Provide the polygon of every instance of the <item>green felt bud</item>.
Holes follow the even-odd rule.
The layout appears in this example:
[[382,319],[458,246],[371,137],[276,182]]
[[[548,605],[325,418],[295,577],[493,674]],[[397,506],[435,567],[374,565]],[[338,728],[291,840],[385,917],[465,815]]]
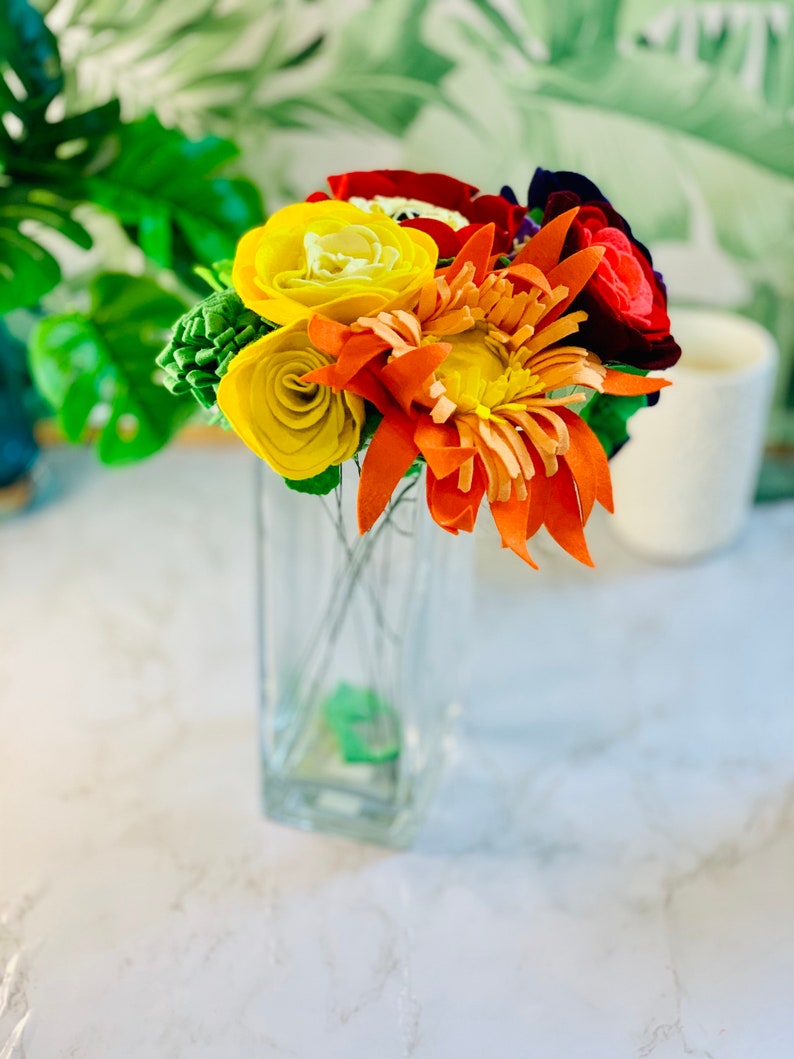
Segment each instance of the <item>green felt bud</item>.
[[244,306],[234,290],[226,289],[213,292],[177,321],[169,344],[157,357],[157,363],[165,373],[165,385],[174,394],[191,393],[202,406],[209,409],[215,405],[218,384],[232,360],[244,347],[273,330],[275,326]]

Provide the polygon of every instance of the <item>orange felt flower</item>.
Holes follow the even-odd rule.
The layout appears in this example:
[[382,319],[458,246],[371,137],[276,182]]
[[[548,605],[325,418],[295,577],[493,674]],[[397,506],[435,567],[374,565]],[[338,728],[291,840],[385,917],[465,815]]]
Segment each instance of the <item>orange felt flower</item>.
[[595,355],[570,341],[587,314],[566,310],[598,266],[604,249],[590,246],[560,262],[565,236],[575,214],[575,208],[543,227],[506,269],[492,269],[493,227],[477,230],[454,262],[422,287],[412,307],[358,319],[351,327],[315,317],[308,331],[315,345],[334,358],[333,362],[305,377],[368,399],[384,415],[363,462],[358,499],[360,531],[367,531],[383,511],[400,478],[420,453],[427,463],[427,501],[436,523],[453,533],[472,530],[482,498],[486,497],[504,545],[534,566],[525,542],[543,525],[566,551],[592,566],[582,530],[596,501],[611,510],[611,488],[606,456],[593,432],[570,408],[586,399],[582,389],[613,393],[649,393],[668,383],[606,369]]

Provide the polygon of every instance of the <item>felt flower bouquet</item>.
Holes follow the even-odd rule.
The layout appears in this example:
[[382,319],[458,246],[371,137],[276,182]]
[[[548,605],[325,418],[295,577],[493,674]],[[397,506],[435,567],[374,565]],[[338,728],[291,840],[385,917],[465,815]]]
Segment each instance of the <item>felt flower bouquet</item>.
[[[475,652],[466,615],[473,553],[464,546],[486,500],[504,545],[534,567],[526,542],[543,526],[568,553],[590,564],[583,530],[595,503],[612,505],[609,466],[597,429],[651,400],[666,383],[646,373],[674,363],[680,352],[670,335],[664,287],[645,249],[595,186],[579,175],[536,171],[524,204],[508,189],[491,196],[448,176],[394,171],[350,173],[328,179],[330,191],[285,207],[240,240],[235,259],[204,272],[217,289],[177,323],[171,343],[158,359],[173,391],[191,392],[237,433],[272,470],[259,466],[258,573],[262,687],[261,742],[265,811],[280,821],[400,846],[410,841],[438,768],[450,706],[461,699],[464,660]],[[610,414],[589,415],[600,403]]]
[[158,359],[174,392],[190,390],[205,407],[217,406],[234,431],[296,490],[325,494],[338,486],[341,465],[351,459],[359,465],[358,530],[364,534],[378,521],[403,476],[426,463],[426,502],[434,522],[453,534],[472,531],[485,498],[505,546],[533,566],[526,542],[543,526],[568,553],[590,565],[583,529],[596,501],[612,509],[607,453],[580,412],[592,394],[652,396],[668,383],[645,373],[674,364],[680,352],[669,331],[665,289],[648,252],[595,185],[581,175],[536,170],[523,204],[508,188],[493,196],[446,175],[391,171],[355,172],[329,178],[329,189],[275,212],[265,224],[243,235],[233,263],[220,264],[212,275],[217,290],[177,323],[172,341]]

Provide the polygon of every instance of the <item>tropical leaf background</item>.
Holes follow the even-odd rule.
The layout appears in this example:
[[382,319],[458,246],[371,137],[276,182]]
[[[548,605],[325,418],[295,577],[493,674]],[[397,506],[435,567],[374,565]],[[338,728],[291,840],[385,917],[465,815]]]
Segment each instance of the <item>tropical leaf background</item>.
[[471,116],[461,123],[452,115],[426,111],[409,136],[405,148],[406,163],[453,167],[484,186],[503,181],[523,190],[533,164],[584,171],[605,190],[652,249],[675,302],[727,306],[757,318],[777,335],[783,357],[769,439],[794,445],[794,256],[790,248],[794,216],[794,5],[787,2],[657,2],[653,0],[550,0],[546,3],[522,0],[496,5],[486,0],[434,10],[435,25],[457,57],[455,72],[444,82],[448,95]]
[[[250,190],[231,184],[233,205],[202,204],[200,186],[181,194],[180,175],[199,171],[210,181],[234,180],[223,170],[238,147],[237,171],[251,180],[271,209],[321,186],[325,174],[356,168],[397,167],[446,170],[491,191],[510,183],[521,196],[536,165],[583,171],[599,183],[653,251],[675,302],[728,306],[759,319],[777,335],[783,356],[769,436],[772,444],[794,446],[794,66],[794,0],[302,0],[133,0],[51,0],[37,5],[61,54],[61,84],[55,102],[67,121],[83,121],[88,192],[152,267],[174,276],[189,301],[189,260],[207,265],[253,207]],[[115,141],[122,148],[108,165],[91,162],[91,127],[116,115],[123,126]],[[67,312],[44,242],[36,278],[47,303]],[[93,239],[92,268],[119,271],[122,240]],[[81,212],[69,209],[68,185],[56,200],[33,204],[81,225]],[[66,233],[78,248],[98,223],[93,217],[84,238],[77,229]],[[185,137],[206,141],[191,156]]]

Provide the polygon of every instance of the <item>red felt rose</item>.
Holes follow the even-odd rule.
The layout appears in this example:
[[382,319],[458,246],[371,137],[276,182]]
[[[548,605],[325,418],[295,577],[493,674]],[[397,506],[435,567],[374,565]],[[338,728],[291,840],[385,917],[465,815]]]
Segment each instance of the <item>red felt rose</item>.
[[577,216],[582,242],[586,245],[599,245],[605,247],[605,254],[593,278],[593,285],[605,302],[630,325],[650,337],[662,337],[669,332],[670,323],[666,308],[666,297],[658,279],[645,256],[620,228],[611,226],[602,210],[592,205],[584,205]]
[[[501,195],[480,195],[476,187],[445,175],[436,173],[417,173],[401,170],[377,170],[365,172],[354,172],[328,177],[328,183],[334,198],[348,201],[351,197],[371,199],[377,196],[414,199],[434,206],[456,211],[469,221],[468,225],[457,230],[436,217],[411,217],[398,221],[403,225],[425,231],[437,242],[440,258],[454,257],[474,232],[485,224],[494,223],[496,231],[494,253],[507,253],[512,247],[514,237],[526,214],[526,208],[511,202]],[[327,197],[322,191],[309,196],[309,202]]]
[[597,270],[577,300],[576,307],[587,311],[588,319],[579,328],[580,341],[604,360],[633,366],[646,370],[664,369],[676,363],[680,356],[680,348],[671,335],[666,290],[661,277],[653,268],[650,252],[633,235],[627,222],[604,198],[592,198],[589,189],[600,195],[597,188],[576,174],[554,174],[539,170],[530,187],[529,206],[540,205],[544,208],[543,224],[576,205],[580,209],[570,229],[565,248],[566,256],[588,245],[602,245],[606,252]]

